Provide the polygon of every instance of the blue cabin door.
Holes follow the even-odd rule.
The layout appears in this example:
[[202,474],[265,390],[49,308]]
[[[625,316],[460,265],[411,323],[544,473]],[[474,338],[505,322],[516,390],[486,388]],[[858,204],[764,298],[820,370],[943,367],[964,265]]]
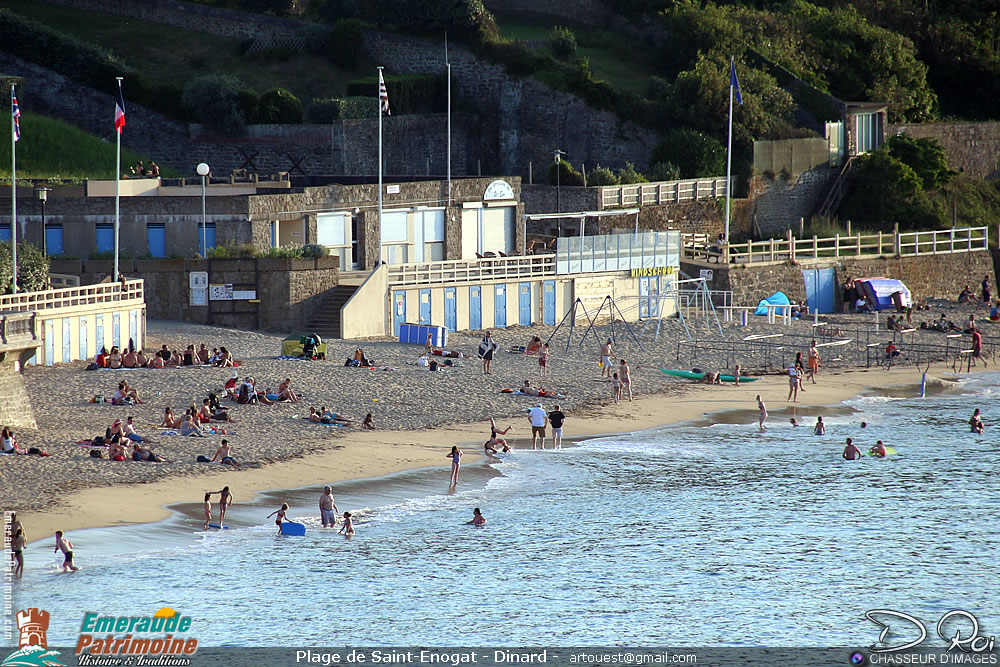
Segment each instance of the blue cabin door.
[[445,290],[445,326],[448,330],[453,332],[457,330],[457,296],[455,287],[447,287]]
[[55,354],[54,347],[54,324],[52,320],[47,320],[44,324],[44,335],[45,357],[44,364],[50,366],[54,364],[54,358]]
[[552,326],[556,325],[555,300],[555,281],[545,281],[543,284],[543,318],[544,324]]
[[121,351],[120,320],[120,313],[113,313],[113,336],[112,345],[118,347]]
[[495,285],[495,321],[494,326],[498,328],[506,328],[507,324],[506,313],[506,285],[502,284]]
[[142,349],[142,342],[138,334],[138,316],[139,312],[136,310],[131,310],[129,313],[129,338],[132,339],[134,346],[138,349]]
[[71,318],[62,318],[62,362],[67,363],[72,360],[71,343],[71,328],[72,322]]
[[432,310],[431,305],[431,289],[421,289],[419,292],[419,324],[429,326],[433,323],[431,321],[432,317],[431,314]]
[[155,258],[165,258],[167,255],[166,248],[165,225],[161,223],[151,223],[147,225],[147,241],[150,254]]
[[106,348],[104,322],[104,314],[97,314],[95,317],[95,356],[104,346]]
[[523,282],[519,284],[518,292],[519,296],[519,323],[523,326],[531,326],[532,321],[531,312],[531,283]]
[[79,359],[84,360],[88,359],[91,356],[88,347],[88,316],[81,316],[79,322]]
[[397,290],[393,292],[393,337],[398,338],[401,324],[405,323],[406,319],[406,300],[405,291],[401,290]]
[[52,225],[46,224],[45,234],[46,240],[46,251],[48,255],[55,256],[62,255],[63,251],[63,229],[61,224]]
[[833,313],[836,293],[835,270],[831,267],[821,269],[807,269],[802,271],[805,285],[808,304],[810,312],[827,313]]
[[98,223],[96,226],[96,244],[98,253],[113,253],[115,243],[114,228],[113,224],[107,223]]
[[480,330],[482,327],[481,288],[479,285],[470,287],[469,326],[470,330]]

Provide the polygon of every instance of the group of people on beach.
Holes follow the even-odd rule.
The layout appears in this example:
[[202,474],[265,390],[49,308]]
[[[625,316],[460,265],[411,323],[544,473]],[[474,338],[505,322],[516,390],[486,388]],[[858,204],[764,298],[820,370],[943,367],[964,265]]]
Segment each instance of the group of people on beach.
[[201,343],[197,350],[193,344],[187,346],[183,353],[177,350],[170,351],[166,345],[153,355],[147,355],[143,349],[135,349],[130,345],[123,353],[118,346],[113,346],[110,351],[103,346],[95,358],[91,368],[95,369],[163,368],[206,365],[221,367],[234,366],[238,364],[226,347],[214,348],[209,352],[205,343]]

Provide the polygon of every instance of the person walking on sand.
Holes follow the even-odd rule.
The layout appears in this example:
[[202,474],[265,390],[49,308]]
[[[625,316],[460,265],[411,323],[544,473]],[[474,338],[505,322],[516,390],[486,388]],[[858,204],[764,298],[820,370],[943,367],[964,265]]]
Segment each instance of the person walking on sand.
[[319,506],[321,514],[321,519],[323,527],[335,527],[336,521],[336,515],[339,511],[335,503],[331,486],[325,486],[324,491],[319,500]]
[[476,507],[478,508],[474,508],[473,519],[465,525],[472,525],[477,527],[482,526],[486,524],[486,518],[482,514],[480,508]]
[[756,397],[760,413],[759,416],[759,427],[761,431],[766,430],[765,422],[767,418],[768,414],[764,403],[759,394]]
[[487,330],[479,346],[478,355],[483,361],[483,374],[491,374],[491,363],[493,359],[494,353],[498,345],[491,336],[491,332]]
[[563,426],[566,416],[561,410],[559,405],[556,405],[554,410],[548,413],[548,420],[552,427],[553,449],[561,449]]
[[794,365],[790,365],[788,369],[789,381],[789,393],[786,401],[797,401],[797,395],[799,388],[799,373],[797,369]]
[[988,365],[984,356],[982,353],[982,337],[978,330],[973,326],[971,330],[972,340],[972,357],[980,359],[983,363],[985,369]]
[[279,535],[282,531],[281,528],[283,520],[287,520],[287,511],[289,510],[289,506],[287,503],[283,503],[279,510],[271,513],[265,518],[269,518],[275,515],[275,523],[278,527]]
[[204,510],[205,520],[203,530],[206,531],[209,529],[212,515],[211,493],[207,492],[204,495]]
[[545,377],[547,373],[547,365],[549,357],[549,347],[546,342],[538,352],[538,359],[539,377]]
[[457,485],[460,467],[460,462],[464,452],[454,445],[447,457],[451,459],[452,463],[450,482],[451,486]]
[[734,379],[734,386],[738,387],[742,369],[740,364],[736,364],[735,366],[733,375]]
[[220,494],[219,515],[219,524],[220,528],[224,526],[224,522],[227,510],[231,506],[233,499],[229,486],[224,486],[222,490],[210,493],[209,495]]
[[73,545],[69,539],[65,537],[63,531],[60,530],[55,532],[56,544],[54,552],[62,551],[64,555],[64,560],[62,567],[63,572],[70,571],[78,571],[79,569],[74,563]]
[[615,404],[618,404],[621,398],[622,391],[622,387],[621,382],[619,376],[617,372],[614,372],[612,380],[613,396]]
[[816,341],[812,339],[808,354],[809,375],[812,383],[817,384],[815,379],[821,361]]
[[846,440],[846,446],[841,456],[846,460],[855,460],[860,459],[862,455],[860,451],[853,443],[853,439],[848,437]]
[[541,403],[539,403],[529,411],[528,420],[531,426],[532,434],[532,450],[540,448],[544,451],[544,442],[546,435],[546,425],[548,416]]
[[338,532],[344,534],[347,538],[355,535],[352,513],[344,511],[343,516],[344,522],[341,528]]
[[612,346],[612,339],[608,338],[605,343],[601,348],[599,364],[600,362],[601,369],[601,377],[610,377],[613,369],[612,360],[614,357]]
[[619,373],[619,377],[622,387],[622,394],[627,391],[630,403],[633,400],[631,388],[631,379],[630,370],[625,359],[621,359],[620,362]]

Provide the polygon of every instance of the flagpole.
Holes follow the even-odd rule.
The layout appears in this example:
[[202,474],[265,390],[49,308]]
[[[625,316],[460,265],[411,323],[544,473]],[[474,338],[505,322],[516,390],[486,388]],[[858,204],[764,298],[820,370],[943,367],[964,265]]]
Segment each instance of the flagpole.
[[[734,90],[732,80],[731,79],[729,89],[729,111],[728,132],[727,155],[727,182],[725,212],[725,229],[724,240],[727,247],[730,239],[730,208],[731,186],[731,163],[732,129],[733,107]],[[734,65],[731,60],[731,69]]]
[[382,147],[382,117],[383,103],[381,94],[382,78],[383,66],[378,66],[379,74],[378,105],[379,109],[378,122],[378,211],[379,233],[381,237],[382,231],[383,193],[383,170]]
[[447,72],[447,161],[448,205],[450,207],[452,203],[451,161],[452,157],[451,144],[451,67],[448,55],[448,51],[447,32],[445,32],[445,56]]
[[11,171],[11,190],[12,212],[11,232],[12,244],[12,288],[14,293],[18,292],[17,276],[18,272],[17,253],[17,220],[16,197],[16,138],[15,119],[13,113],[15,94],[15,85],[11,84],[11,156],[12,160]]
[[[114,233],[114,261],[113,282],[119,281],[119,240],[120,218],[120,186],[121,164],[121,128],[116,127],[116,165],[115,169],[116,179],[115,210]],[[119,88],[119,100],[121,97],[121,83],[124,77],[116,77]]]

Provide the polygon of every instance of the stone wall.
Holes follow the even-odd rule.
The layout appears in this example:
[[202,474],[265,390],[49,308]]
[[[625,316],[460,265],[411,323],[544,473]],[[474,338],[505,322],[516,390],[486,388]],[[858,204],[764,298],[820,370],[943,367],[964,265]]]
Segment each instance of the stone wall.
[[[451,46],[449,53],[454,87],[462,98],[473,101],[484,112],[481,124],[483,169],[489,173],[528,174],[528,162],[548,168],[554,149],[562,149],[572,163],[600,164],[613,168],[623,167],[626,162],[633,162],[639,171],[648,167],[648,155],[658,141],[657,133],[630,123],[620,121],[614,113],[589,108],[579,97],[555,90],[534,79],[519,79],[508,76],[502,66],[478,61],[472,53],[461,47]],[[370,31],[365,33],[366,48],[372,58],[386,67],[387,72],[439,73],[445,70],[444,53],[440,43]]]
[[804,218],[807,222],[815,210],[821,203],[838,171],[827,167],[820,168],[793,174],[787,181],[779,176],[773,179],[762,175],[756,175],[751,180],[752,203],[750,212],[751,224],[759,230],[755,235],[760,238],[781,237],[789,228],[797,232],[800,218]]
[[900,134],[915,138],[936,138],[941,144],[948,158],[949,167],[955,170],[977,178],[1000,178],[1000,122],[942,122],[944,123],[900,124],[889,126],[886,133],[889,137]]
[[[732,290],[734,304],[744,306],[755,305],[761,299],[781,290],[793,301],[806,300],[806,295],[802,269],[835,267],[838,286],[848,277],[882,277],[899,279],[909,288],[914,299],[940,298],[954,300],[966,284],[976,287],[986,273],[996,285],[992,255],[988,252],[971,252],[910,257],[864,258],[833,261],[801,262],[793,266],[786,263],[770,265],[725,265],[682,262],[681,269],[691,275],[698,275],[698,269],[707,267],[715,270],[711,289]],[[838,287],[835,297],[839,308],[841,294]]]
[[[333,258],[300,259],[248,258],[243,259],[175,260],[125,260],[120,263],[121,273],[145,280],[145,296],[148,317],[184,321],[243,329],[286,332],[303,327],[310,315],[321,303],[326,291],[338,284],[337,260]],[[189,271],[208,271],[210,284],[231,283],[236,290],[255,290],[260,302],[240,301],[210,301],[208,306],[191,306],[189,302]],[[51,268],[53,272],[80,276],[82,284],[97,283],[112,271],[112,262],[108,260],[54,260]]]
[[0,363],[0,421],[6,426],[16,429],[36,429],[37,427],[23,377],[15,366],[16,355],[12,354]]
[[558,198],[556,185],[522,185],[521,196],[526,212],[532,214],[557,213],[557,200],[559,204],[558,208],[559,212],[593,211],[599,210],[600,195],[597,188],[574,186],[559,186],[558,191]]

